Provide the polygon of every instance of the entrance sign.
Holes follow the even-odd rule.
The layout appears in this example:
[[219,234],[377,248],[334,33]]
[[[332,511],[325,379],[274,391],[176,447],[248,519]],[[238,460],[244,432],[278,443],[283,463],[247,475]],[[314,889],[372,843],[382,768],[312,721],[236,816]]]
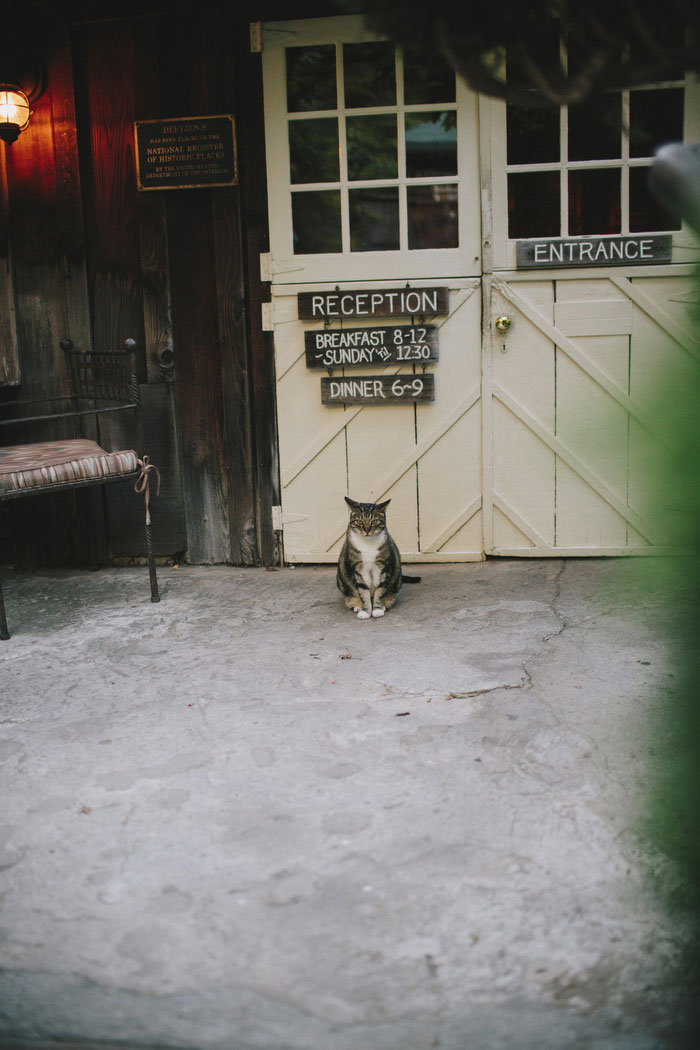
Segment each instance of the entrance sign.
[[531,240],[516,241],[516,262],[518,268],[551,268],[605,266],[667,262],[671,260],[672,240],[671,235],[650,234],[637,236]]
[[430,288],[376,289],[325,292],[306,292],[297,294],[299,319],[318,319],[352,317],[409,316],[448,315],[449,293],[447,286]]
[[231,115],[141,121],[135,123],[137,180],[138,190],[158,190],[237,185],[237,171],[234,120]]
[[373,365],[382,365],[392,362],[432,363],[438,361],[438,328],[434,325],[392,327],[387,326],[309,331],[304,332],[307,368],[334,368]]
[[321,382],[322,404],[328,405],[339,404],[393,404],[421,401],[433,401],[435,396],[434,375],[415,376],[411,375],[377,375],[346,378],[323,378]]

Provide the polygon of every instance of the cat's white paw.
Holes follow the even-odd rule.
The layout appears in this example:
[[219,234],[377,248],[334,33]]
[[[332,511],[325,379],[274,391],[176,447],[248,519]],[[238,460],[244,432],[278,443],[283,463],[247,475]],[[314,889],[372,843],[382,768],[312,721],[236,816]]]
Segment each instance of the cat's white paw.
[[385,607],[377,607],[372,610],[372,617],[376,618],[379,617],[383,617],[385,614]]
[[365,619],[370,618],[370,613],[364,610],[365,609],[357,610],[357,619]]

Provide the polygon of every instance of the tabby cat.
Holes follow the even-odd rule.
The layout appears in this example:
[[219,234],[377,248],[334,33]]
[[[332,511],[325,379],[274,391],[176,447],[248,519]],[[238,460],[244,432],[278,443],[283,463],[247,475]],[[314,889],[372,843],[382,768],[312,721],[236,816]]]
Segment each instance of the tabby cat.
[[390,500],[380,503],[360,503],[345,497],[350,509],[350,516],[346,537],[339,558],[337,574],[337,586],[344,596],[347,607],[355,611],[359,619],[384,616],[386,610],[394,604],[402,582],[401,560],[397,545],[387,531],[385,510]]

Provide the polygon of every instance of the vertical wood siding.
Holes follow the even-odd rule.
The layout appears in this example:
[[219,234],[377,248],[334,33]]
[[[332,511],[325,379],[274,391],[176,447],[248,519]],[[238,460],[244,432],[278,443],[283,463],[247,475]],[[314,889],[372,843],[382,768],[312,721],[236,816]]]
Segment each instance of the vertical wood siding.
[[[138,340],[143,406],[141,426],[124,417],[100,423],[102,439],[146,451],[163,471],[163,496],[155,505],[159,554],[185,555],[193,563],[273,564],[277,555],[270,508],[277,499],[273,357],[261,331],[259,303],[265,292],[259,280],[258,256],[267,246],[259,56],[248,54],[248,17],[245,11],[221,7],[199,20],[186,11],[75,24],[53,38],[48,59],[48,90],[35,104],[31,125],[12,147],[0,147],[0,401],[65,394],[67,378],[59,340],[67,336],[83,348],[120,346],[127,336]],[[143,554],[140,511],[131,493],[119,486],[106,493],[74,494],[65,530],[58,523],[48,536],[39,502],[20,501],[0,518],[0,561],[84,564]],[[133,121],[233,112],[237,123],[241,180],[240,187],[141,192],[136,190]],[[2,442],[55,436],[44,427],[27,435],[0,433]]]
[[273,530],[271,507],[280,504],[279,466],[274,392],[276,388],[273,333],[262,329],[261,303],[270,301],[270,285],[260,280],[260,253],[269,251],[268,213],[264,127],[259,101],[262,97],[262,67],[260,54],[251,54],[246,46],[248,30],[247,22],[242,21],[238,28],[240,45],[236,69],[240,189],[245,201],[246,234],[244,244],[244,256],[250,305],[250,392],[251,431],[253,443],[253,486],[259,557],[264,564],[276,564],[280,556],[276,534]]
[[[19,363],[19,385],[1,389],[5,400],[58,397],[67,393],[68,381],[65,358],[58,342],[70,333],[76,342],[88,335],[88,308],[80,201],[80,189],[69,41],[66,32],[59,34],[48,57],[48,87],[34,111],[29,127],[12,147],[4,147],[7,176],[8,245],[6,274],[15,311],[14,319]],[[5,508],[0,523],[0,553],[7,544],[16,562],[61,564],[104,559],[104,528],[100,505],[82,493],[57,494],[51,508],[44,497]],[[76,436],[74,422],[25,428],[3,428],[2,440],[7,443]],[[50,514],[51,528],[46,528],[46,517]]]

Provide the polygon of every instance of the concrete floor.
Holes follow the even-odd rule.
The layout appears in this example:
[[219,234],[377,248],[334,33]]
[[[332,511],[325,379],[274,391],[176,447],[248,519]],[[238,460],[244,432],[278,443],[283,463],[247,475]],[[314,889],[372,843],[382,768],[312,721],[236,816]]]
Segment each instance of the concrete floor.
[[4,580],[11,640],[0,644],[2,718],[0,805],[0,1043],[3,1047],[99,1045],[236,1050],[651,1050],[675,1045],[674,969],[684,946],[683,926],[667,914],[653,886],[666,865],[640,834],[653,774],[651,754],[673,670],[668,626],[682,592],[669,595],[662,559],[489,561],[481,564],[420,566],[423,583],[404,587],[399,603],[383,620],[358,621],[341,603],[330,566],[275,571],[190,567],[160,569],[162,603],[150,605],[146,569],[9,574]]

